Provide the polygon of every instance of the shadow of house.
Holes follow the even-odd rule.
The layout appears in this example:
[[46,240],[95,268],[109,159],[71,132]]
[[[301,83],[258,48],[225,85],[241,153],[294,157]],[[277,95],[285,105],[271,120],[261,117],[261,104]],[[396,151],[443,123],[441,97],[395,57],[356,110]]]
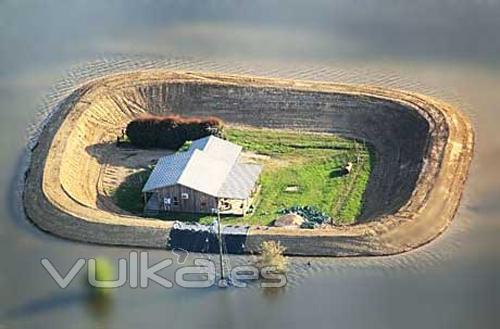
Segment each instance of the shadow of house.
[[[127,146],[122,146],[118,147],[114,142],[104,142],[103,143],[93,144],[86,147],[85,151],[96,160],[99,164],[103,165],[118,166],[128,168],[143,168],[147,164],[154,164],[159,157],[172,153],[172,151],[161,149],[141,149],[131,146],[131,144],[127,144]],[[150,159],[148,162],[147,160],[141,161],[130,161],[130,158],[139,156],[143,159]]]

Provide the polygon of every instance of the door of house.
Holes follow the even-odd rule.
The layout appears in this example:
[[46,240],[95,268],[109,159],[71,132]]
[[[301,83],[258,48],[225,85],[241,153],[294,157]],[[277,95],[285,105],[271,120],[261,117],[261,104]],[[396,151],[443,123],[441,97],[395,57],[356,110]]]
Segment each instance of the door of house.
[[171,205],[172,201],[170,197],[164,197],[163,202],[165,212],[166,211],[170,211],[171,209]]

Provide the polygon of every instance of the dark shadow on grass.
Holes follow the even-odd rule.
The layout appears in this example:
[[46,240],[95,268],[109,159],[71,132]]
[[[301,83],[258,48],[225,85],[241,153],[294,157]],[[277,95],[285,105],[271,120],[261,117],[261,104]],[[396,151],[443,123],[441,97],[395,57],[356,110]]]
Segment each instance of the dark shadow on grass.
[[[171,154],[175,151],[170,150],[153,148],[147,149],[138,148],[127,142],[122,142],[119,146],[114,142],[104,142],[87,146],[85,150],[88,154],[98,161],[99,164],[105,164],[113,166],[120,166],[130,168],[135,168],[126,160],[129,158],[136,155],[141,154],[148,154],[148,152],[155,151],[161,154],[162,152],[166,155]],[[109,157],[109,150],[119,150],[121,155],[117,157]],[[153,164],[153,162],[149,164]]]
[[112,196],[113,201],[116,205],[122,209],[138,215],[142,215],[144,207],[144,201],[142,193],[142,189],[144,185],[149,177],[151,173],[151,169],[144,169],[127,176],[126,178],[116,189]]
[[331,171],[329,175],[330,178],[337,178],[342,177],[346,175],[346,170],[343,168],[339,168]]

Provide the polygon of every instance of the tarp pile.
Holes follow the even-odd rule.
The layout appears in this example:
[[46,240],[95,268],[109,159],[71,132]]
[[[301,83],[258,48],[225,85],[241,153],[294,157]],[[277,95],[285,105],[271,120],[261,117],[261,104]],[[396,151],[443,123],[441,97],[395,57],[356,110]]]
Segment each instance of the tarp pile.
[[[219,253],[219,241],[217,235],[217,229],[216,224],[206,225],[176,221],[170,231],[168,247],[171,249],[178,249],[192,252],[215,253]],[[224,225],[222,229],[222,236],[224,243],[225,250],[230,253],[237,254],[244,254],[247,235],[249,230],[249,226],[244,226]]]
[[310,229],[318,227],[319,225],[328,223],[331,221],[331,217],[327,214],[312,206],[302,206],[296,205],[291,207],[285,208],[279,211],[280,214],[288,214],[292,213],[296,214],[300,216],[304,219],[304,223],[299,227],[306,228]]

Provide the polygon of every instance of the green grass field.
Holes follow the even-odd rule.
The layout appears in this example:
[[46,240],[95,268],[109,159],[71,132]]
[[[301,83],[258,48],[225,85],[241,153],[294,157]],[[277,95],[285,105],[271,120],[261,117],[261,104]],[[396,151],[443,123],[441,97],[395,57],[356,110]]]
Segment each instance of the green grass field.
[[[226,223],[269,225],[277,217],[277,213],[280,209],[294,205],[312,205],[331,215],[337,223],[354,223],[362,208],[362,196],[367,184],[374,158],[368,148],[361,143],[329,134],[319,134],[291,131],[235,127],[227,127],[225,131],[229,141],[243,146],[244,151],[258,154],[254,159],[263,165],[263,171],[260,179],[261,189],[256,201],[256,209],[254,213],[243,217],[230,216],[223,218]],[[142,197],[140,191],[147,175],[143,172],[134,179],[127,180],[114,192],[114,199],[121,208],[137,213],[142,208]],[[161,217],[168,219],[194,220],[206,223],[214,220],[209,216],[200,216],[172,214]],[[342,168],[349,160],[354,164],[352,172],[348,175],[342,175]],[[296,191],[286,192],[287,187],[293,187]]]
[[121,208],[132,213],[139,215],[143,214],[144,205],[144,201],[142,193],[142,189],[148,178],[151,173],[151,169],[144,169],[128,176],[125,181],[116,188],[112,193],[112,197],[115,203]]

